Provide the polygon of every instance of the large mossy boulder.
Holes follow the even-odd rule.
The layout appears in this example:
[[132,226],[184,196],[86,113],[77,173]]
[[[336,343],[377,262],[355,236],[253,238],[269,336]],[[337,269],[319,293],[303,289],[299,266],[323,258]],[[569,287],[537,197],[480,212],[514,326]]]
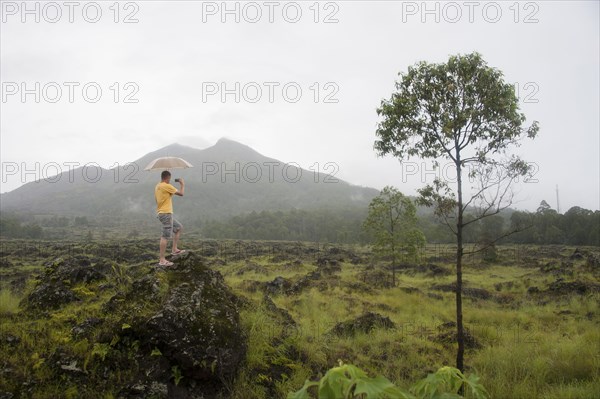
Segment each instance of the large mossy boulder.
[[[88,387],[94,387],[100,392],[109,392],[117,398],[210,398],[222,391],[224,384],[233,381],[246,354],[246,337],[240,321],[238,309],[244,302],[232,293],[219,272],[208,267],[201,258],[190,252],[173,258],[175,268],[161,269],[154,263],[142,262],[134,255],[119,263],[97,258],[77,256],[48,261],[35,286],[23,302],[29,316],[61,320],[69,337],[63,339],[47,361],[47,370],[53,377],[79,386],[81,397],[90,397]],[[51,318],[56,313],[60,318]]]
[[[181,397],[194,397],[182,395],[182,389],[188,388],[196,392],[218,388],[223,381],[233,379],[245,357],[246,349],[246,339],[240,324],[238,309],[238,298],[232,293],[219,272],[208,268],[201,259],[190,252],[175,259],[175,267],[151,278],[147,276],[133,282],[131,291],[126,294],[123,301],[128,309],[141,309],[134,303],[154,303],[142,313],[125,312],[123,322],[131,324],[131,329],[127,329],[126,334],[139,341],[142,355],[138,362],[141,366],[137,378],[126,390],[128,396],[135,396],[131,390],[133,386],[141,398],[150,393],[157,382],[165,384],[171,393],[176,389]],[[178,387],[172,386],[174,371],[182,376],[182,382]],[[150,353],[160,353],[160,359]]]
[[222,276],[219,272],[206,268],[200,262],[189,261],[179,264],[180,270],[170,271],[177,282],[170,290],[164,305],[146,321],[142,334],[148,343],[160,349],[163,355],[179,365],[184,374],[194,379],[211,379],[216,374],[223,376],[231,376],[245,356],[245,342],[240,326],[239,316],[234,295],[225,284]]

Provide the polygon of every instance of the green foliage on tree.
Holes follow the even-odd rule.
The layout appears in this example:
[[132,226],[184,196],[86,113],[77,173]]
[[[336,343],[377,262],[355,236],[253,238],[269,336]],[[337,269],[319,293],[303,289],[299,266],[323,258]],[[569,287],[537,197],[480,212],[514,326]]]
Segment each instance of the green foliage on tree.
[[527,226],[528,228],[518,232],[507,241],[522,244],[548,244],[579,245],[600,246],[600,210],[593,211],[576,206],[572,207],[565,214],[560,214],[549,206],[546,201],[542,201],[535,213],[516,211],[510,216],[510,223],[513,228],[520,226]]
[[[456,279],[457,349],[457,368],[464,371],[464,339],[462,313],[462,278],[463,230],[468,226],[486,217],[496,214],[512,204],[511,183],[517,178],[526,176],[531,172],[528,164],[516,156],[508,154],[509,149],[518,145],[523,137],[534,138],[539,130],[536,121],[528,128],[524,129],[525,115],[520,112],[514,86],[504,80],[501,70],[489,67],[478,52],[466,55],[451,56],[447,62],[438,64],[419,62],[402,74],[396,84],[396,90],[389,99],[382,101],[377,113],[382,118],[377,128],[374,148],[380,156],[391,154],[402,161],[414,156],[430,160],[438,167],[440,161],[451,162],[456,174],[456,180],[452,186],[446,181],[439,178],[419,190],[421,203],[434,208],[435,215],[440,217],[456,238],[457,248]],[[465,212],[468,206],[476,210],[471,220],[465,220]],[[468,177],[474,186],[463,188],[463,178]]]
[[370,202],[368,215],[363,225],[365,230],[373,236],[373,250],[376,255],[391,260],[393,273],[393,284],[395,284],[395,268],[403,259],[415,260],[418,249],[425,245],[425,236],[417,227],[416,207],[412,200],[393,187],[387,186]]

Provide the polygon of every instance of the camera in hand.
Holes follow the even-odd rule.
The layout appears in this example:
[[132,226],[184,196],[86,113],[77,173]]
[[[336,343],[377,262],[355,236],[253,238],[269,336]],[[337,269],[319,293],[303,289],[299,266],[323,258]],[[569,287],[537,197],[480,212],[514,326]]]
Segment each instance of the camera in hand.
[[180,180],[181,179],[177,178],[173,181],[178,182],[180,182]]

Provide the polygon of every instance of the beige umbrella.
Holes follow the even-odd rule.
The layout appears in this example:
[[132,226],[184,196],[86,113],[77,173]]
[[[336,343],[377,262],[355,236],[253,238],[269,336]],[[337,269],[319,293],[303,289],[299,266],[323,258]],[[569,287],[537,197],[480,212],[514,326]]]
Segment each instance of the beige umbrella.
[[181,158],[177,157],[161,157],[154,160],[147,165],[145,169],[146,171],[155,170],[176,169],[189,168],[194,167],[190,163]]

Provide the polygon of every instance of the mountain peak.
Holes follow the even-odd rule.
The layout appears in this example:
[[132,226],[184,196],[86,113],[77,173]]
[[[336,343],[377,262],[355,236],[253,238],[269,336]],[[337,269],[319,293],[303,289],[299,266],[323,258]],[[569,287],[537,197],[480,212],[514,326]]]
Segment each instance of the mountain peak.
[[239,142],[228,138],[222,137],[216,142],[214,146],[210,147],[205,150],[210,152],[227,154],[231,157],[231,156],[238,157],[247,161],[248,157],[253,158],[259,157],[260,158],[266,158],[248,145]]
[[173,143],[154,151],[147,154],[136,161],[143,163],[142,161],[149,162],[154,159],[159,157],[170,156],[180,156],[191,151],[199,151],[191,147],[187,146],[177,143]]
[[234,140],[224,137],[222,137],[216,142],[214,146],[220,146],[218,147],[227,146],[237,146],[251,148],[246,145]]
[[187,146],[175,142],[175,143],[170,144],[158,150],[159,151],[170,150],[168,151],[175,150],[173,151],[189,150],[194,148]]

